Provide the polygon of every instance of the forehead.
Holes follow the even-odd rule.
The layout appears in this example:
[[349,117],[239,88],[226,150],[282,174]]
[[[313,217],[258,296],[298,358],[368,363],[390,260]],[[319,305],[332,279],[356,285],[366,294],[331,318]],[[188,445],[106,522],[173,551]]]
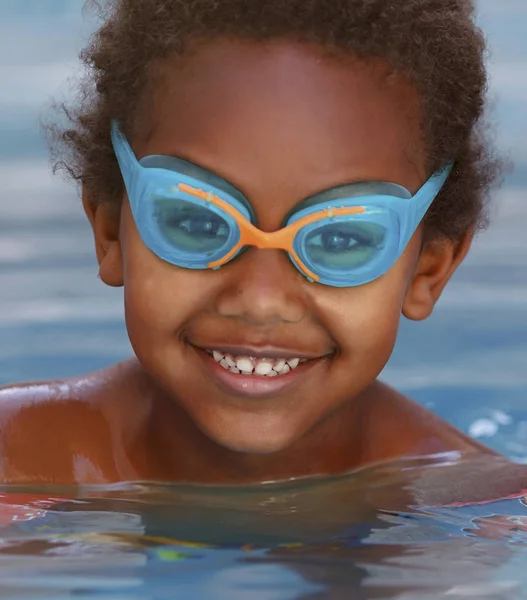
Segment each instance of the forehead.
[[148,103],[144,130],[135,141],[134,147],[140,157],[150,154],[166,154],[184,158],[211,170],[231,182],[256,204],[264,198],[268,209],[280,205],[279,213],[315,192],[346,183],[373,180],[390,181],[415,190],[426,177],[420,133],[419,99],[416,91],[406,78],[393,74],[384,61],[366,62],[351,58],[331,58],[315,46],[285,41],[260,43],[236,40],[218,40],[195,47],[187,56],[165,61],[158,66]]

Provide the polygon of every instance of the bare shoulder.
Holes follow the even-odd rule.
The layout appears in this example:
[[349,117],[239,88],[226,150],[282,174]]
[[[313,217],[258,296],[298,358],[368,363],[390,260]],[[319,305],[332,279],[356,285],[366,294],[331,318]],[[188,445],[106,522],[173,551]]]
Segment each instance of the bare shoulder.
[[42,482],[58,483],[105,482],[118,478],[113,452],[115,438],[119,435],[118,403],[116,399],[123,396],[131,384],[130,378],[133,374],[133,364],[126,362],[85,376],[59,381],[47,381],[18,384],[0,387],[0,480],[5,483]]
[[376,382],[368,391],[364,401],[368,408],[365,412],[365,429],[372,433],[365,440],[364,453],[372,461],[384,460],[399,457],[437,454],[445,452],[457,451],[464,454],[480,453],[495,454],[492,450],[474,440],[423,406],[389,386],[381,382]]

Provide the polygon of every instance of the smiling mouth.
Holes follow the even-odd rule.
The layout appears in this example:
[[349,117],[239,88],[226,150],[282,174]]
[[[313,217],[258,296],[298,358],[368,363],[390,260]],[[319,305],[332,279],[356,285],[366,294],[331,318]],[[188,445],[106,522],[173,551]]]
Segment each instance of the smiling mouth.
[[221,367],[234,374],[247,376],[270,377],[268,378],[283,376],[297,369],[299,365],[308,361],[308,359],[292,357],[286,358],[276,358],[254,357],[242,355],[235,355],[214,350],[205,350]]

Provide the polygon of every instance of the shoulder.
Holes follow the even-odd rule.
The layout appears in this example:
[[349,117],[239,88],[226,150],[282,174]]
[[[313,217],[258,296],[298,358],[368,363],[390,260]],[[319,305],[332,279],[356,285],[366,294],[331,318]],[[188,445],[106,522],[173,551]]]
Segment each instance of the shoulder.
[[83,377],[59,381],[48,381],[20,384],[0,388],[0,480],[5,483],[43,482],[56,483],[103,483],[117,478],[117,470],[112,450],[119,425],[115,412],[115,399],[125,384],[128,366],[124,363]]
[[426,408],[384,383],[377,382],[367,391],[364,403],[366,407],[364,418],[366,430],[373,433],[365,440],[364,454],[373,462],[408,456],[423,456],[455,451],[465,454],[479,453],[488,454],[495,454],[492,450],[474,440]]

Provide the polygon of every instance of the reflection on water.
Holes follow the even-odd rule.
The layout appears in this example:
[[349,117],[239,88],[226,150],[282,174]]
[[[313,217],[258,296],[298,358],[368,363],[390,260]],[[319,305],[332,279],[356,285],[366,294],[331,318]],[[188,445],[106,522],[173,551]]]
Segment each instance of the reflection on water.
[[[32,598],[57,598],[75,595],[115,598],[169,598],[176,587],[180,598],[248,598],[276,599],[355,598],[519,598],[524,572],[510,567],[527,552],[527,512],[518,481],[527,484],[527,466],[507,466],[499,459],[472,462],[444,456],[385,465],[344,477],[240,488],[193,487],[140,484],[70,489],[3,488],[0,503],[2,542],[0,549],[0,587],[3,597]],[[478,500],[478,505],[443,506],[464,500]],[[482,494],[490,478],[495,482],[490,494]],[[494,494],[516,497],[496,502]],[[469,473],[473,484],[463,487]]]
[[[473,480],[472,471],[455,471],[448,479],[426,479],[420,470],[374,469],[354,477],[286,488],[228,491],[133,486],[119,490],[53,490],[56,501],[21,496],[35,491],[6,489],[0,503],[0,596],[12,598],[55,598],[97,594],[98,599],[170,598],[176,585],[180,598],[316,599],[321,598],[523,598],[526,516],[524,507],[518,499],[461,508],[411,508],[406,485],[421,504],[434,504],[441,490],[453,501],[460,493],[482,500],[499,484],[495,497],[512,495],[520,489],[523,474],[515,471],[506,483],[499,469],[486,464],[486,477]],[[130,354],[122,317],[122,295],[99,284],[90,233],[74,191],[49,175],[43,142],[38,131],[39,110],[50,94],[69,91],[63,82],[75,70],[75,56],[90,25],[82,25],[78,3],[68,0],[2,0],[0,7],[0,81],[9,83],[0,87],[0,382],[67,376],[101,367]],[[480,238],[429,322],[417,324],[403,323],[401,338],[383,377],[457,425],[515,459],[527,460],[527,235],[527,109],[527,3],[523,0],[480,0],[480,20],[492,44],[492,92],[496,97],[500,147],[510,152],[518,167],[497,199],[494,225]],[[206,543],[198,547],[178,540]]]

